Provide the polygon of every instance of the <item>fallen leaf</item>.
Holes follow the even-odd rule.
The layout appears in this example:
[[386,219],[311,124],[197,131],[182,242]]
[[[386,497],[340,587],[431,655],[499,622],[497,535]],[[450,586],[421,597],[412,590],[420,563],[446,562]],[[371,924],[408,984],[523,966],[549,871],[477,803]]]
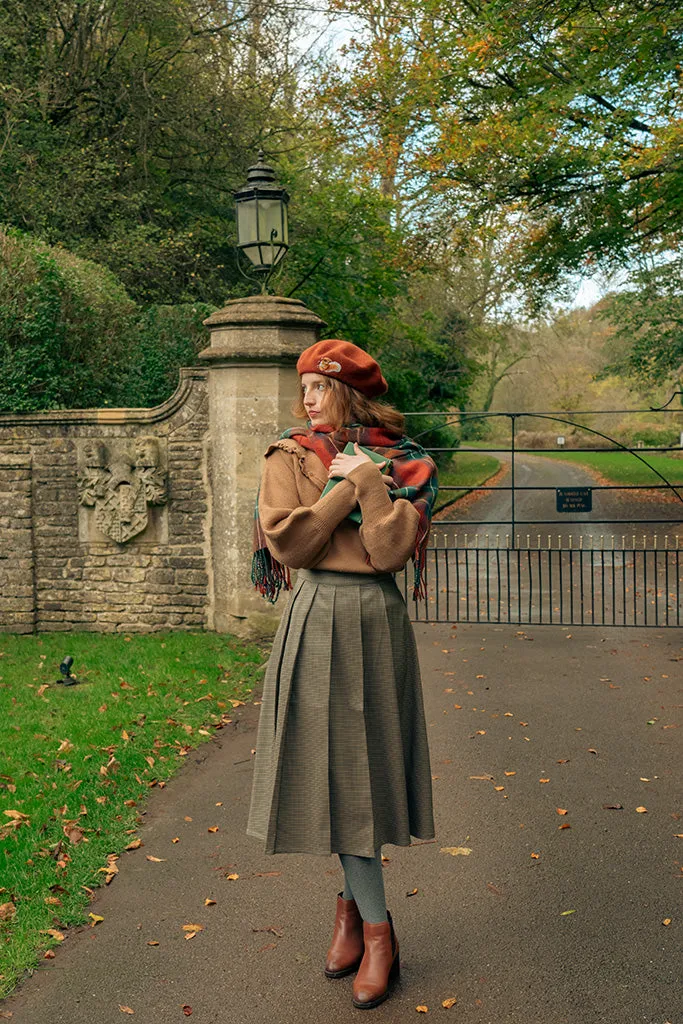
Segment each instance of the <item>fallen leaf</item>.
[[219,830],[219,826],[211,826],[213,827],[208,827],[207,830],[208,832],[215,833]]
[[572,914],[576,912],[573,908],[569,910],[561,911],[560,916],[567,916]]
[[205,898],[204,903],[205,906],[214,905],[216,905],[216,901],[210,898]]
[[636,812],[639,813],[647,813],[647,808],[643,806],[640,806],[636,808]]
[[618,803],[616,804],[608,804],[602,805],[604,810],[605,809],[623,809],[623,805],[622,805]]
[[562,759],[555,762],[558,764],[564,764],[569,763],[570,759]]
[[539,781],[539,783],[549,783],[551,779],[547,778],[540,778]]
[[124,848],[127,850],[133,850],[138,848],[143,845],[142,840],[138,838],[134,840]]
[[151,862],[162,862],[166,861],[166,858],[159,858],[155,856],[151,855],[146,855],[146,859]]
[[672,919],[670,918],[665,918],[662,922],[663,925],[665,926],[669,926],[671,923]]
[[277,948],[277,944],[273,943],[270,943],[263,946],[259,949],[257,951],[258,953],[271,950]]
[[568,811],[567,809],[557,807],[555,812],[559,815],[565,815],[569,812]]
[[60,942],[64,941],[65,937],[63,933],[62,933],[56,929],[50,928],[51,929],[42,930],[41,933],[49,934],[58,941]]
[[479,775],[469,776],[469,779],[474,780],[493,781],[493,776],[489,774],[485,774],[483,775]]
[[420,1013],[427,1013],[429,1008],[425,1005],[419,1005],[417,1006],[416,1007],[416,1011]]
[[488,890],[495,894],[495,895],[502,896],[503,892],[496,886],[492,883],[488,882],[486,886]]
[[560,830],[564,829],[568,829],[571,827],[569,823],[563,823],[557,828]]
[[532,852],[530,855],[532,859],[538,859],[540,858],[540,854],[536,852]]
[[203,930],[204,926],[201,924],[195,924],[191,923],[189,924],[184,924],[182,927],[183,930],[197,932]]
[[193,1011],[192,1007],[188,1004],[183,1004],[181,1008],[185,1016],[191,1016]]
[[13,919],[16,913],[16,905],[12,902],[7,902],[0,905],[0,920],[4,921],[8,921]]
[[134,1010],[127,1006],[119,1004],[119,1007],[120,1011],[129,1014],[134,1014]]
[[681,834],[674,834],[674,836],[672,837],[679,838],[683,838],[683,833],[679,833]]
[[414,889],[406,893],[406,897],[408,897],[413,896],[417,894],[419,890],[415,887]]
[[591,754],[597,755],[597,750],[593,748],[588,748],[588,752],[593,753]]
[[516,771],[505,771],[504,774],[508,777],[516,775]]
[[226,875],[227,880],[234,881],[239,879],[239,874],[233,873]]
[[443,1008],[450,1008],[455,1005],[457,1001],[456,997],[452,997],[445,999],[442,1003]]
[[104,920],[104,917],[90,912],[88,916],[92,919],[91,923],[91,927],[93,927]]
[[454,856],[461,855],[466,856],[471,854],[472,850],[473,849],[462,846],[458,846],[454,847],[450,847],[440,848],[440,852],[446,853]]
[[159,942],[156,940],[150,940],[145,944],[152,946],[158,946]]
[[494,786],[494,790],[499,792],[504,790],[505,787],[501,785],[499,786]]
[[513,717],[513,713],[509,712],[505,712],[507,713],[504,713],[504,717]]

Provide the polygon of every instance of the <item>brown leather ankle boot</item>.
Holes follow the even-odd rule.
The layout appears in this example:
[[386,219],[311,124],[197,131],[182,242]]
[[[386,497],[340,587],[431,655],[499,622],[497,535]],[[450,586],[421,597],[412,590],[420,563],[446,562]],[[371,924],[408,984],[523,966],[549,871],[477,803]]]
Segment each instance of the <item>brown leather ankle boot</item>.
[[357,969],[362,959],[364,947],[363,936],[363,922],[354,899],[345,900],[340,892],[337,898],[336,914],[333,934],[325,965],[325,975],[329,978],[334,979],[343,977]]
[[391,982],[399,976],[399,945],[394,932],[391,916],[388,911],[388,921],[375,924],[363,922],[363,933],[365,949],[361,964],[353,984],[353,1006],[364,1009],[375,1007],[385,1000],[389,994]]

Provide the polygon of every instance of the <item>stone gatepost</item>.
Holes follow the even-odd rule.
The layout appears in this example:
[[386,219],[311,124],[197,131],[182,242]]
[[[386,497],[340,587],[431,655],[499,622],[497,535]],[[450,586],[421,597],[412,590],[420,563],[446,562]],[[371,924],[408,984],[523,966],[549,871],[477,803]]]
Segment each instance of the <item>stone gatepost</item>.
[[211,345],[198,356],[209,366],[209,422],[212,505],[211,513],[212,585],[210,628],[243,636],[266,636],[275,632],[284,600],[272,607],[252,588],[251,567],[254,506],[265,448],[287,427],[296,423],[290,411],[299,386],[295,366],[299,353],[318,340],[325,323],[299,300],[266,295],[233,300],[204,321],[210,332]]

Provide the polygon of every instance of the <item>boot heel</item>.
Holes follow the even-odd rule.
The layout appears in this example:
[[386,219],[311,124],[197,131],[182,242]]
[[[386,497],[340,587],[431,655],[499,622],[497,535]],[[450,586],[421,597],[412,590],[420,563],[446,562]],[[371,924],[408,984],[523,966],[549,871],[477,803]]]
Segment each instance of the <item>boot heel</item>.
[[389,977],[392,980],[398,980],[400,977],[400,962],[398,954],[393,962],[390,970]]

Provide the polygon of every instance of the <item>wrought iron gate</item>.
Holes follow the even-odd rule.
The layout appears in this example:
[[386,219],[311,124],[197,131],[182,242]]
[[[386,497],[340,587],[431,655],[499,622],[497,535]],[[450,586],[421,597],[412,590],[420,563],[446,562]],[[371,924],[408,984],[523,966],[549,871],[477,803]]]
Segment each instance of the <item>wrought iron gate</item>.
[[[409,413],[460,422],[466,417],[508,417],[510,424],[510,444],[507,448],[477,447],[478,452],[504,453],[510,467],[503,482],[466,488],[466,492],[509,495],[509,515],[492,520],[458,518],[458,504],[453,505],[454,518],[434,520],[427,555],[427,602],[415,602],[410,595],[410,571],[398,575],[413,621],[504,623],[523,625],[618,625],[674,627],[683,625],[683,464],[673,483],[647,460],[650,452],[673,452],[671,447],[630,448],[571,417],[602,415],[593,411],[586,413],[459,413]],[[655,484],[611,484],[599,481],[584,489],[591,495],[561,494],[558,485],[519,485],[517,470],[520,455],[537,455],[558,449],[517,447],[517,424],[522,417],[556,422],[589,432],[608,443],[600,447],[574,448],[575,452],[624,451],[649,467],[658,479]],[[614,492],[646,492],[670,494],[672,500],[670,516],[598,518],[592,511],[569,514],[559,511],[569,499],[569,506],[596,493],[599,517],[602,496]],[[519,513],[520,495],[557,492],[556,518],[523,518]],[[642,412],[675,413],[669,403],[658,410],[604,410],[625,415]],[[430,448],[425,442],[430,430],[414,435],[432,453],[463,450],[456,448]],[[447,491],[464,490],[454,485],[440,488],[439,501]]]

